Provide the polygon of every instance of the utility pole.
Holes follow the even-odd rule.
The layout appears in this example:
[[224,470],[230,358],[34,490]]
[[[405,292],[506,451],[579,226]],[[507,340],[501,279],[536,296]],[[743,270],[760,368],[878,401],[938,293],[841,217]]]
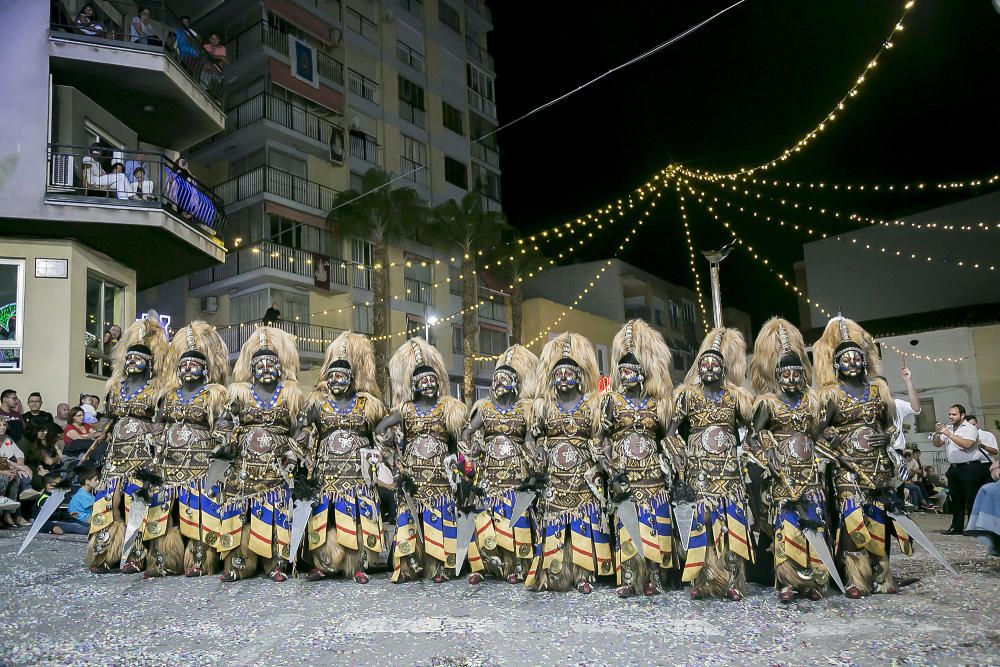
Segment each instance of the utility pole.
[[710,263],[710,276],[713,311],[713,315],[714,327],[718,328],[723,326],[723,322],[721,304],[721,292],[719,278],[720,264],[729,254],[733,248],[733,241],[718,250],[710,251],[702,251],[702,253]]

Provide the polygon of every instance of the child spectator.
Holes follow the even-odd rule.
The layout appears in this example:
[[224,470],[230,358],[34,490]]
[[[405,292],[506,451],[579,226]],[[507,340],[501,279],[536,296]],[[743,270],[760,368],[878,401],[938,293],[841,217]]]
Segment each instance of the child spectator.
[[[69,520],[52,520],[45,523],[42,528],[42,532],[50,532],[57,535],[66,533],[71,534],[87,535],[93,506],[96,500],[94,494],[99,481],[99,475],[95,468],[87,466],[81,466],[77,471],[77,476],[82,485],[72,497],[68,507]],[[55,488],[55,482],[51,482],[51,487]]]

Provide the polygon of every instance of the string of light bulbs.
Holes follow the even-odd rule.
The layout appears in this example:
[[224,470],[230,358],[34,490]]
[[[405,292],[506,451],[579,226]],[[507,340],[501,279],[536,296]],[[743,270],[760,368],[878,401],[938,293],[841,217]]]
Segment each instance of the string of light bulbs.
[[957,180],[931,183],[919,182],[898,184],[886,183],[882,184],[848,183],[842,183],[819,181],[806,182],[764,178],[749,178],[744,176],[737,178],[740,182],[771,187],[796,190],[817,190],[826,192],[835,191],[879,193],[891,192],[892,193],[905,192],[921,193],[933,190],[944,190],[967,189],[985,186],[1000,185],[1000,174],[995,174],[991,176],[965,180]]
[[689,253],[689,264],[692,272],[698,307],[701,314],[702,323],[705,331],[709,331],[707,315],[707,310],[701,286],[700,274],[697,269],[697,257],[686,210],[685,203],[685,198],[681,191],[680,182],[675,182],[675,187],[678,198],[679,214],[682,222],[685,238],[686,245]]
[[881,346],[901,356],[913,359],[920,360],[932,363],[958,363],[971,358],[971,354],[959,357],[940,357],[915,353],[902,349],[879,338],[878,342]]
[[821,121],[803,135],[795,144],[785,147],[778,155],[755,166],[741,168],[737,171],[728,173],[711,172],[683,167],[682,172],[693,177],[708,176],[733,178],[751,174],[777,166],[804,149],[846,111],[849,103],[859,95],[870,74],[877,66],[881,57],[895,46],[893,39],[904,31],[904,20],[915,5],[915,0],[907,0],[900,16],[892,30],[880,46],[873,57],[869,59],[861,73],[856,77],[853,84],[843,96],[824,117]]

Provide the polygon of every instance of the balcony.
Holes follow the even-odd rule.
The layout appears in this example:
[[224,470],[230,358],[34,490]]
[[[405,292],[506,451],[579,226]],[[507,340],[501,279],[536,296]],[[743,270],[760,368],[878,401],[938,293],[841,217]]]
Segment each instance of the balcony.
[[348,69],[347,78],[347,87],[350,92],[378,106],[380,97],[379,84],[355,71]]
[[[130,266],[142,266],[142,282],[146,285],[164,281],[225,257],[225,249],[214,237],[225,225],[223,201],[209,188],[195,179],[179,164],[160,154],[113,151],[96,146],[86,147],[51,144],[47,146],[45,194],[47,212],[46,233],[76,238]],[[125,172],[126,167],[133,172],[137,166],[142,166],[142,178],[130,181]],[[23,233],[33,235],[39,229],[25,229]],[[156,247],[155,262],[150,254]]]
[[466,36],[466,55],[471,61],[486,69],[490,74],[495,73],[495,66],[494,57],[476,42],[470,38]]
[[149,3],[150,19],[140,35],[130,23],[136,13],[134,4],[112,0],[92,5],[99,8],[89,24],[78,23],[61,1],[54,2],[49,34],[50,67],[54,84],[71,86],[79,90],[137,132],[145,142],[182,149],[224,129],[225,119],[220,102],[223,90],[222,64],[217,64],[194,39],[165,45],[168,35],[185,35],[178,21],[162,3]]
[[269,241],[262,241],[251,246],[229,251],[224,262],[189,275],[189,286],[192,296],[200,297],[268,282],[291,286],[314,287],[317,280],[317,261],[328,265],[327,277],[331,291],[344,292],[366,277],[370,269],[338,258],[289,247]]
[[347,29],[358,34],[368,41],[376,45],[379,45],[379,33],[377,24],[373,22],[352,8],[348,7],[345,12],[344,17],[344,24]]
[[399,112],[400,118],[410,123],[419,128],[426,129],[426,111],[403,99],[399,99]]
[[[289,36],[265,21],[261,21],[235,36],[225,43],[229,59],[233,61],[244,60],[251,56],[262,52],[266,49],[287,60],[289,56]],[[317,69],[319,76],[340,86],[344,86],[344,67],[342,63],[321,50],[317,50]]]
[[401,155],[400,162],[400,175],[406,179],[419,185],[427,186],[428,182],[428,174],[425,166]]
[[625,316],[626,320],[637,319],[641,319],[645,321],[649,324],[653,324],[651,317],[651,311],[647,306],[644,305],[640,306],[625,306]]
[[468,103],[472,109],[496,121],[497,117],[496,106],[495,102],[483,96],[470,88],[468,91]]
[[478,298],[481,303],[478,313],[480,318],[484,318],[496,322],[507,322],[507,311],[506,302],[507,294],[480,286],[478,290]]
[[433,285],[429,283],[412,278],[404,277],[404,288],[406,301],[423,304],[430,307],[434,305],[433,298]]
[[480,142],[474,141],[470,143],[470,149],[472,157],[483,162],[490,167],[499,168],[500,164],[499,152],[485,145]]
[[[292,321],[279,321],[270,325],[292,335],[295,340],[296,347],[303,361],[320,362],[327,347],[344,331],[332,327]],[[217,327],[217,331],[227,346],[231,360],[236,359],[242,347],[254,333],[261,321],[250,322]]]
[[478,31],[483,32],[489,32],[492,28],[492,16],[491,11],[482,0],[465,0],[465,13],[467,22]]
[[262,165],[231,178],[216,187],[215,192],[225,203],[230,211],[266,198],[281,204],[298,208],[312,214],[323,217],[332,209],[337,190],[267,165]]
[[375,166],[380,166],[380,146],[373,136],[359,132],[351,131],[349,138],[349,150],[352,157],[364,160]]
[[209,139],[193,149],[201,162],[224,160],[241,146],[254,146],[263,145],[268,137],[276,133],[299,148],[329,159],[334,134],[339,134],[342,148],[343,131],[340,126],[303,108],[265,93],[261,93],[226,111],[227,123],[225,132]]

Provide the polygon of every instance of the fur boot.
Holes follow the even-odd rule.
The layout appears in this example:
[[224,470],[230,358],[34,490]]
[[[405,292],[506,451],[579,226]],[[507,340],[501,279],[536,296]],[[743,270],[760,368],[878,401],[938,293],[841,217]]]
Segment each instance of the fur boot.
[[201,576],[214,574],[218,570],[220,559],[218,552],[213,548],[198,540],[189,540],[186,546],[184,554],[184,571],[186,576]]
[[158,577],[181,574],[184,567],[184,553],[185,549],[182,536],[178,527],[173,526],[168,528],[166,532],[162,537],[151,540],[148,548],[150,556],[147,560],[148,566],[146,573],[146,577]]
[[872,592],[873,571],[867,551],[861,550],[859,551],[844,551],[843,556],[845,586],[849,588],[855,587],[862,596]]
[[259,558],[257,554],[250,550],[249,546],[250,530],[249,525],[244,525],[242,532],[240,546],[228,552],[224,559],[223,574],[223,581],[233,581],[246,579],[254,576],[257,572]]
[[86,564],[94,571],[113,571],[118,570],[121,558],[124,540],[125,526],[124,522],[120,520],[115,520],[108,526],[90,535],[86,557]]

